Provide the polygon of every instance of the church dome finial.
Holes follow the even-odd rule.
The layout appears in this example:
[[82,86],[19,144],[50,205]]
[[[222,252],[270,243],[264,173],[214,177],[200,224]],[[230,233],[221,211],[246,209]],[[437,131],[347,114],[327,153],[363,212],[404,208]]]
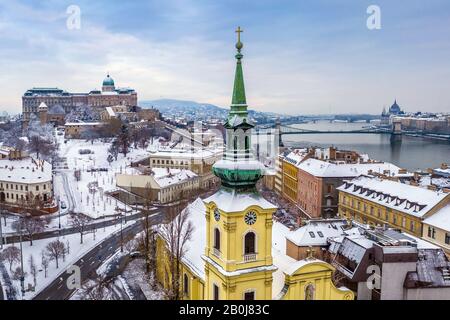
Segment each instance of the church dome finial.
[[240,54],[241,49],[242,51],[243,45],[243,44],[240,39],[240,35],[243,31],[240,27],[239,25],[237,29],[235,32],[236,32],[238,36],[238,40],[236,44],[236,48]]

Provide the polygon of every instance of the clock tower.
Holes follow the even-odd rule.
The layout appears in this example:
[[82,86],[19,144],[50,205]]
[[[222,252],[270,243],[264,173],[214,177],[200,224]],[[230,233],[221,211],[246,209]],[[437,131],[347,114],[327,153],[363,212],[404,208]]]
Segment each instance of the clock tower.
[[231,108],[224,126],[226,130],[226,148],[223,159],[217,162],[213,167],[214,174],[222,180],[222,187],[218,192],[205,200],[206,210],[206,231],[207,235],[204,259],[206,280],[205,287],[205,295],[206,299],[229,300],[238,300],[245,299],[249,300],[262,299],[267,300],[272,298],[272,274],[276,269],[272,260],[272,216],[277,208],[261,196],[258,192],[255,185],[262,176],[264,169],[263,165],[253,157],[251,139],[253,125],[249,119],[246,100],[242,66],[242,52],[243,45],[239,38],[242,31],[239,27],[236,31],[238,35],[236,61],[236,68]]

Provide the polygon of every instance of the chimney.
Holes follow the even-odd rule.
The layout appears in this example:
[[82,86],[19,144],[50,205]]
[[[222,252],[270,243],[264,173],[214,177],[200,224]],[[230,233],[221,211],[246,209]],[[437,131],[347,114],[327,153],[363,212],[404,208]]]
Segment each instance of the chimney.
[[438,188],[434,185],[428,185],[427,188],[429,190],[436,191],[437,189]]
[[443,188],[442,191],[447,194],[450,193],[450,188]]

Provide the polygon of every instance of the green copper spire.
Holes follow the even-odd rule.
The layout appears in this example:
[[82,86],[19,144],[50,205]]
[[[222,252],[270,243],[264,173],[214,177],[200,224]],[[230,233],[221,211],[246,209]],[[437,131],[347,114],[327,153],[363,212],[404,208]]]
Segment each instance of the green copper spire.
[[237,53],[236,56],[237,61],[231,109],[228,115],[228,118],[224,125],[226,129],[226,148],[224,151],[223,159],[215,163],[213,167],[214,174],[220,178],[224,187],[255,192],[255,186],[257,182],[262,176],[264,168],[262,164],[255,160],[252,151],[252,145],[251,141],[253,124],[249,121],[246,101],[242,67],[241,61],[243,56],[241,52],[243,45],[240,39],[241,28],[239,26],[236,32],[238,35],[238,40],[236,44]]
[[236,115],[243,117],[247,117],[248,116],[246,99],[244,82],[242,66],[242,62],[241,61],[243,57],[241,53],[242,47],[243,49],[243,44],[240,39],[240,35],[243,31],[239,26],[236,32],[238,35],[238,40],[236,44],[237,53],[235,57],[237,60],[235,76],[233,92],[231,108],[230,112],[229,117]]

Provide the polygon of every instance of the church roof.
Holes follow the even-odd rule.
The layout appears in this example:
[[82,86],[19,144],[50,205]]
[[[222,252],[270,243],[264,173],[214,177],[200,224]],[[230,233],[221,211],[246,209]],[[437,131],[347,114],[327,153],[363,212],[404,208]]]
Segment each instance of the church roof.
[[238,190],[230,188],[221,188],[218,192],[204,200],[206,204],[207,203],[213,202],[222,210],[226,212],[241,212],[245,210],[251,206],[257,206],[263,209],[276,209],[277,207],[265,199],[257,192],[250,193],[248,192],[239,192]]

